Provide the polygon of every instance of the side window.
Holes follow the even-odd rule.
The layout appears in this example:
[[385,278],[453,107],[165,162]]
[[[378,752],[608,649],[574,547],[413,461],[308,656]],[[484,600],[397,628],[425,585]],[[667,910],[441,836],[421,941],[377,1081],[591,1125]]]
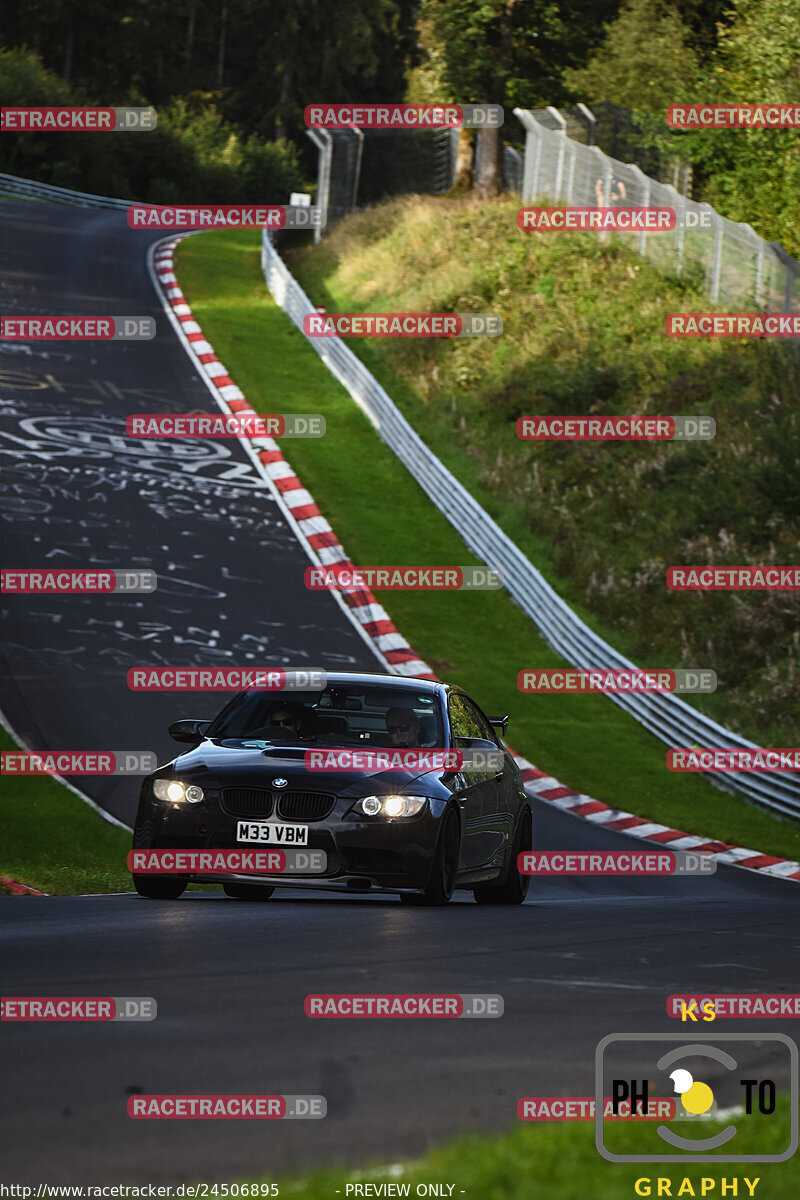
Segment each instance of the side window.
[[479,731],[472,736],[481,737],[496,744],[497,739],[493,728],[474,703],[469,700],[468,704],[471,713]]
[[473,703],[465,697],[458,694],[451,694],[449,701],[449,709],[453,735],[457,737],[482,738],[496,743],[493,729]]
[[470,713],[464,698],[457,694],[451,694],[449,698],[449,711],[453,737],[465,737],[478,736],[473,731]]

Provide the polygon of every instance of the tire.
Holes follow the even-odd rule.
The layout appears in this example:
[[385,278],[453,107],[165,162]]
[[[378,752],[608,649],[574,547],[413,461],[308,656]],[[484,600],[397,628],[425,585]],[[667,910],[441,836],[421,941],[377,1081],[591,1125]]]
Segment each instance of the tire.
[[187,887],[188,879],[178,876],[169,876],[134,874],[133,879],[135,888],[138,894],[149,899],[164,900],[171,900],[178,899]]
[[436,851],[432,862],[429,880],[423,892],[419,893],[401,893],[400,898],[402,904],[414,906],[444,906],[451,900],[458,868],[460,849],[460,824],[458,814],[451,807],[444,816]]
[[475,902],[482,905],[518,905],[523,903],[526,897],[530,880],[529,876],[520,874],[517,868],[517,854],[531,849],[532,835],[532,818],[530,808],[526,806],[519,822],[508,867],[507,879],[499,885],[483,885],[473,888]]
[[223,889],[226,895],[232,898],[248,901],[265,901],[270,898],[275,890],[273,886],[264,886],[256,884],[238,883],[223,883]]

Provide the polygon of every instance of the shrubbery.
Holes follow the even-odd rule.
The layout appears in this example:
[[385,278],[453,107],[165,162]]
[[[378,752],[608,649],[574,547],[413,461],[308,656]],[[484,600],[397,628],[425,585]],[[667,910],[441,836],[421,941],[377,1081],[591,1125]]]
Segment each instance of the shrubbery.
[[[2,172],[96,194],[157,203],[250,202],[287,203],[290,191],[303,189],[296,148],[288,142],[266,142],[253,135],[244,137],[221,116],[214,93],[193,93],[158,111],[158,126],[154,131],[138,133],[102,133],[28,132],[3,134],[1,164]],[[66,85],[27,50],[0,50],[0,96],[4,105],[38,105],[69,106],[95,103],[91,99]],[[129,95],[123,103],[145,105],[146,99]]]

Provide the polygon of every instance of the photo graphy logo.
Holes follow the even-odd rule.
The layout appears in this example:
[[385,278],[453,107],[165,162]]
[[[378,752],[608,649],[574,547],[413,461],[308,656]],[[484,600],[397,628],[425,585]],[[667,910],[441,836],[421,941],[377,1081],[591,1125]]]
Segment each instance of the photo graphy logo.
[[[798,1146],[798,1051],[795,1042],[781,1033],[720,1033],[716,1029],[697,1034],[615,1033],[600,1040],[595,1055],[595,1139],[598,1152],[610,1162],[657,1162],[688,1161],[723,1163],[780,1162],[792,1157]],[[610,1093],[613,1106],[625,1102],[648,1109],[651,1089],[660,1096],[672,1092],[677,1096],[676,1127],[659,1123],[642,1142],[642,1154],[616,1151],[610,1125],[607,1131],[601,1100]],[[769,1148],[758,1148],[759,1119],[765,1117],[778,1126],[777,1150],[775,1136],[770,1136]],[[775,1102],[778,1079],[789,1096],[789,1108],[779,1112]],[[724,1127],[708,1135],[708,1118],[718,1120]]]

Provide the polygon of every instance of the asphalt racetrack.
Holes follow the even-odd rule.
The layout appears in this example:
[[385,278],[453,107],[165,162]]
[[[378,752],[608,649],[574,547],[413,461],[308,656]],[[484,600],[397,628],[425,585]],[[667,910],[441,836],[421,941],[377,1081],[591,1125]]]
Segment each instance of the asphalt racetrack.
[[[481,908],[463,893],[445,910],[404,909],[394,897],[284,891],[264,905],[250,905],[213,893],[189,893],[177,902],[152,902],[130,895],[0,899],[0,954],[3,995],[153,996],[159,1017],[151,1023],[21,1023],[0,1025],[0,1117],[3,1175],[17,1183],[178,1183],[185,1180],[228,1181],[320,1163],[392,1162],[466,1130],[492,1132],[514,1127],[520,1095],[591,1095],[595,1046],[608,1032],[681,1032],[666,1014],[666,997],[678,991],[800,992],[796,887],[725,866],[710,878],[537,880],[521,909]],[[155,594],[129,598],[3,597],[8,627],[0,705],[11,725],[33,748],[151,748],[162,762],[174,749],[164,730],[177,716],[210,716],[220,697],[133,694],[125,684],[129,666],[280,663],[345,669],[376,667],[373,655],[330,596],[304,591],[301,573],[308,561],[262,480],[236,441],[144,449],[123,435],[129,412],[214,411],[213,402],[161,312],[144,263],[150,236],[131,232],[120,214],[3,202],[10,264],[3,274],[2,312],[156,315],[159,333],[151,344],[0,345],[3,476],[0,497],[9,566],[149,567],[160,576]],[[499,1020],[309,1020],[302,1006],[308,992],[500,992],[506,1011]],[[125,1107],[131,1094],[323,1093],[329,1113],[322,1121],[131,1121]],[[535,802],[535,847],[631,849],[637,843]],[[137,779],[75,781],[118,818],[132,821]],[[769,1030],[796,1037],[791,1020],[769,1020]],[[753,1021],[725,1020],[726,1032],[750,1032]]]
[[[226,694],[133,693],[125,677],[129,667],[272,666],[381,670],[385,669],[329,593],[306,591],[302,573],[310,563],[264,481],[236,439],[155,441],[126,437],[125,418],[135,412],[219,412],[215,402],[179,342],[157,298],[146,265],[146,250],[155,237],[128,229],[124,213],[2,201],[0,205],[8,245],[0,308],[5,316],[43,314],[156,316],[158,336],[151,342],[0,342],[0,514],[3,518],[4,566],[19,568],[151,568],[158,576],[157,590],[151,594],[94,596],[3,595],[2,604],[7,634],[2,650],[0,708],[14,731],[33,749],[154,751],[162,763],[175,755],[166,725],[181,717],[211,718],[229,698]],[[77,779],[73,782],[113,815],[132,825],[140,780],[118,776]]]

